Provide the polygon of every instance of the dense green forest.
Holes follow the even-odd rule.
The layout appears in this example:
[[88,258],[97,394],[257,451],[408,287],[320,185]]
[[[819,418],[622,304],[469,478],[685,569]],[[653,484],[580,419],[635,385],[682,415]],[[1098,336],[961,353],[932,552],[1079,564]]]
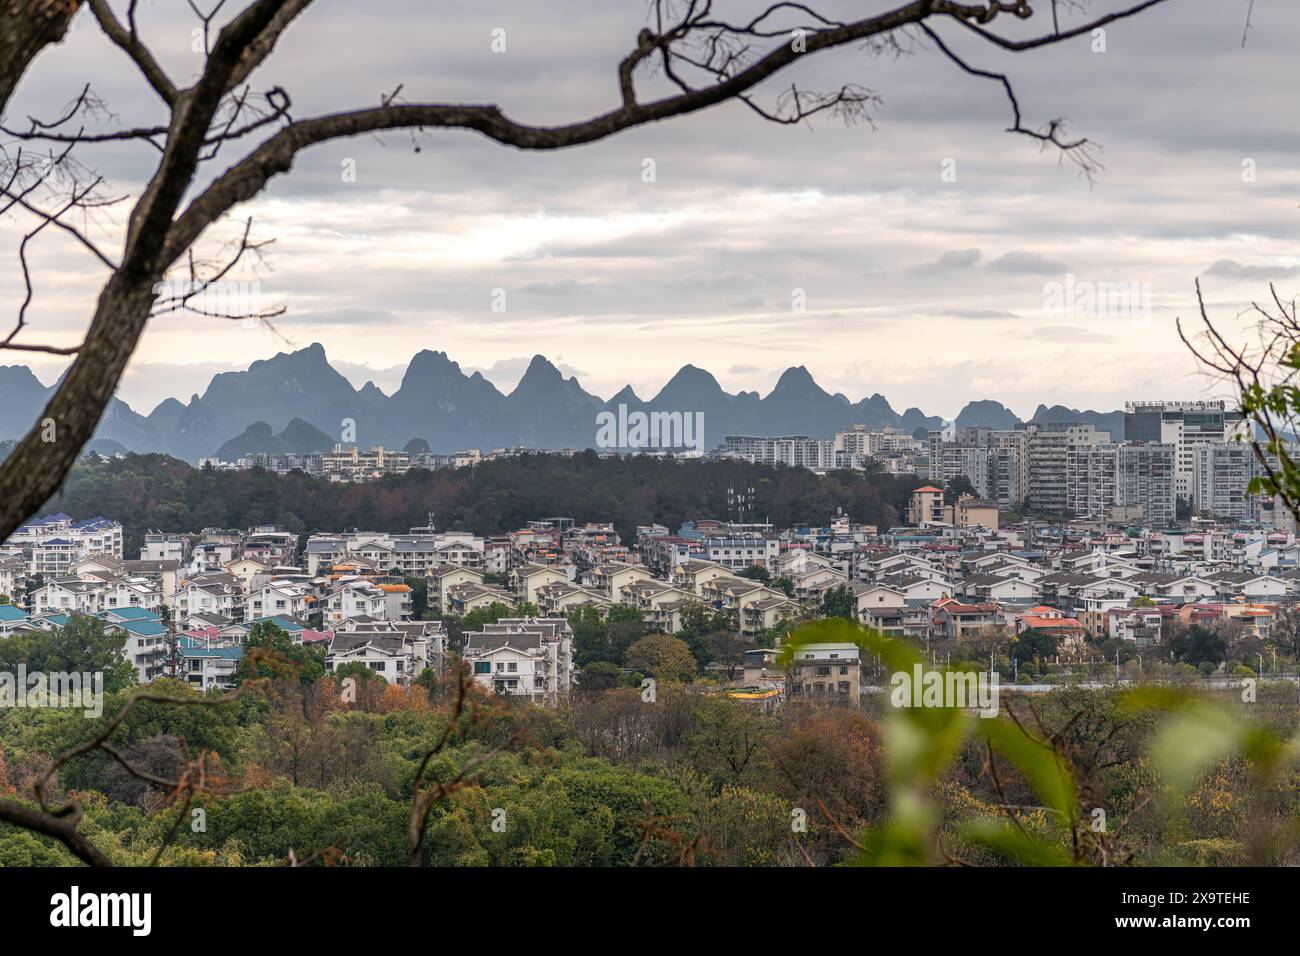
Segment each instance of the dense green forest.
[[125,525],[127,554],[133,554],[145,529],[189,531],[210,527],[246,528],[259,524],[276,524],[300,533],[357,528],[397,532],[425,524],[431,512],[438,527],[494,534],[522,527],[528,520],[561,515],[584,521],[611,521],[627,540],[639,524],[661,523],[675,530],[684,519],[727,518],[727,490],[731,487],[754,487],[756,515],[782,527],[801,524],[826,525],[841,508],[851,519],[887,527],[900,521],[916,478],[837,470],[823,477],[801,468],[775,468],[736,461],[673,460],[642,456],[604,458],[589,451],[571,456],[532,454],[485,462],[471,467],[409,473],[362,484],[333,483],[297,473],[281,476],[259,469],[237,472],[198,469],[164,455],[129,455],[108,460],[89,455],[75,467],[61,492],[47,506],[79,517],[100,513]]
[[[53,707],[0,709],[0,801],[26,807],[56,754],[75,754],[55,768],[46,791],[50,808],[78,807],[80,832],[112,863],[142,865],[278,865],[307,862],[341,865],[669,865],[802,866],[844,863],[969,865],[1296,864],[1296,799],[1300,774],[1289,746],[1297,715],[1293,687],[1261,684],[1258,696],[1221,692],[1212,697],[1175,685],[1127,690],[1070,688],[1037,697],[1003,697],[1003,718],[981,721],[952,708],[891,708],[889,694],[874,695],[859,709],[790,704],[773,713],[723,695],[715,684],[674,678],[668,661],[646,657],[659,682],[657,696],[617,679],[578,690],[554,710],[496,697],[464,677],[423,675],[410,688],[387,684],[362,668],[332,677],[324,672],[319,649],[298,646],[269,626],[250,638],[236,697],[202,696],[176,681],[158,680],[147,691],[181,703],[143,699],[119,720],[113,717],[141,688],[112,686],[100,719]],[[52,838],[0,823],[0,866],[72,864],[75,857]],[[47,665],[77,670],[96,664],[69,641],[29,647]],[[350,699],[340,692],[340,676],[357,677],[360,688]],[[892,664],[902,644],[875,644]]]

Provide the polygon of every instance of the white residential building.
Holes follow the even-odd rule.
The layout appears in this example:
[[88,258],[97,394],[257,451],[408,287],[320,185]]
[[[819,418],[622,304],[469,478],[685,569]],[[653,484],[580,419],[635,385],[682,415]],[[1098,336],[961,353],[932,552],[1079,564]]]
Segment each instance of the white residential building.
[[337,588],[326,596],[320,605],[325,625],[336,624],[348,618],[366,617],[376,620],[386,619],[388,607],[385,592],[380,588],[367,582],[355,579],[340,582]]
[[484,686],[502,695],[526,697],[534,702],[553,705],[570,690],[572,679],[572,633],[565,618],[520,618],[502,620],[484,627],[482,632],[466,632],[463,655],[475,680]]
[[835,440],[798,436],[767,437],[757,436],[725,436],[721,448],[722,453],[727,456],[761,464],[801,467],[816,470],[832,469],[836,467],[836,444]]
[[33,519],[21,526],[11,535],[6,544],[12,547],[21,547],[27,556],[29,573],[53,576],[68,574],[73,564],[91,554],[102,553],[122,559],[123,528],[120,523],[98,516],[78,521],[62,512]]
[[258,587],[249,593],[245,603],[245,620],[255,621],[265,617],[278,616],[302,617],[309,612],[308,602],[309,590],[301,584],[282,581],[272,581]]

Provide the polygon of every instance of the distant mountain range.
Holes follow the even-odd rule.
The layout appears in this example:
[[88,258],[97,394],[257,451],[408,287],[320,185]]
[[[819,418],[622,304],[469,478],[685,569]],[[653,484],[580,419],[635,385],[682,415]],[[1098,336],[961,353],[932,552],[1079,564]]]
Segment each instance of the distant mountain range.
[[[87,447],[104,453],[161,451],[186,460],[215,455],[228,460],[253,451],[306,453],[323,449],[342,439],[345,419],[354,422],[356,443],[398,448],[420,441],[436,452],[495,447],[584,448],[595,446],[598,413],[605,410],[703,412],[706,449],[716,446],[726,434],[828,436],[859,422],[874,428],[893,426],[915,432],[942,427],[943,420],[912,407],[898,414],[880,393],[857,401],[821,389],[804,366],[787,368],[769,394],[725,392],[711,373],[689,364],[682,367],[652,399],[642,400],[629,385],[607,401],[585,391],[575,377],[567,378],[542,355],[535,356],[516,388],[505,394],[478,372],[467,374],[443,352],[421,350],[411,360],[399,388],[389,396],[370,382],[358,389],[331,366],[320,343],[255,362],[243,371],[216,374],[203,392],[184,402],[171,397],[143,416],[115,397]],[[52,392],[25,365],[0,366],[0,440],[21,437],[39,417]],[[1031,422],[1090,422],[1122,439],[1124,413],[1085,411],[1040,404]],[[998,401],[973,401],[960,412],[955,425],[1009,428],[1022,421]]]

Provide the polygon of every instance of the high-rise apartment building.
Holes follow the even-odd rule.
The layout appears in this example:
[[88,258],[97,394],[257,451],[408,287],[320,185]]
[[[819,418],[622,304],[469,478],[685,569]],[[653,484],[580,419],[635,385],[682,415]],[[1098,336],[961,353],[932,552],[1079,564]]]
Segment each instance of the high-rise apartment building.
[[971,427],[951,431],[936,430],[928,432],[929,478],[933,481],[947,482],[962,476],[969,480],[978,497],[996,502],[1001,509],[1018,508],[1025,498],[1025,459],[1026,433],[1021,429],[1011,430]]
[[1192,451],[1191,505],[1194,513],[1236,522],[1248,521],[1252,522],[1260,520],[1261,496],[1247,494],[1249,483],[1261,470],[1252,445],[1245,442],[1199,444]]
[[724,455],[762,464],[783,464],[787,466],[821,470],[836,468],[835,441],[804,436],[765,437],[761,436],[724,436],[721,450]]
[[1227,409],[1224,401],[1168,401],[1146,402],[1134,401],[1125,404],[1125,442],[1174,444],[1177,450],[1176,495],[1189,500],[1193,497],[1193,473],[1196,448],[1206,445],[1220,444],[1249,436],[1249,426],[1239,412]]
[[1175,470],[1176,447],[1168,444],[1105,443],[1076,447],[1069,452],[1068,509],[1073,515],[1111,521],[1139,521],[1154,525],[1170,524],[1176,517]]
[[1025,469],[1026,507],[1036,512],[1062,515],[1072,513],[1070,498],[1071,455],[1082,449],[1109,442],[1110,434],[1089,424],[1067,423],[1030,423],[1025,426]]

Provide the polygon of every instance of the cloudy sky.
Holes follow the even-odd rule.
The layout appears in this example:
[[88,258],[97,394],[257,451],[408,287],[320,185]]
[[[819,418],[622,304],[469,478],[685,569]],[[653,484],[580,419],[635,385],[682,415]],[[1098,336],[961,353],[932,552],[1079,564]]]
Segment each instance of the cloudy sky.
[[[1059,116],[1104,148],[1095,183],[1027,138],[1006,134],[1010,110],[996,85],[967,76],[915,38],[903,37],[904,55],[877,56],[855,47],[805,59],[762,91],[771,100],[793,80],[807,90],[858,82],[881,97],[870,124],[847,127],[829,117],[798,128],[772,125],[737,103],[558,154],[517,153],[461,131],[365,138],[312,149],[239,216],[253,215],[255,236],[275,240],[254,279],[263,304],[288,308],[274,330],[188,316],[157,319],[146,334],[119,394],[145,413],[164,396],[201,391],[213,373],[319,340],[342,373],[392,392],[416,349],[439,349],[508,390],[537,352],[605,398],[627,383],[648,398],[685,362],[710,369],[726,389],[768,391],[785,366],[805,364],[822,386],[855,399],[880,391],[895,405],[951,416],[969,399],[997,398],[1026,418],[1040,402],[1109,409],[1129,398],[1201,397],[1213,391],[1177,340],[1174,317],[1195,315],[1194,281],[1200,277],[1212,315],[1230,323],[1274,281],[1286,295],[1300,291],[1300,175],[1295,90],[1300,87],[1300,3],[1258,0],[1243,49],[1247,0],[1172,0],[1107,30],[1102,51],[1090,37],[1025,55],[999,54],[947,25],[940,32],[973,65],[1010,72],[1030,127]],[[401,83],[405,100],[495,103],[521,121],[544,123],[584,118],[616,105],[615,67],[644,23],[644,0],[452,1],[320,0],[283,39],[260,78],[290,91],[296,116],[372,104]],[[42,57],[11,104],[8,120],[57,112],[90,80],[123,125],[157,120],[151,92],[83,12],[67,43]],[[85,328],[102,276],[85,253],[51,235],[34,252],[33,338],[72,344]],[[143,0],[140,27],[178,81],[194,77],[190,18],[181,0]],[[116,145],[83,155],[122,192],[136,192],[155,157],[147,146]],[[1135,306],[1119,316],[1060,305],[1057,291],[1128,282]],[[0,300],[22,298],[13,266],[19,221],[0,223]],[[887,0],[838,0],[818,6],[830,14],[889,8]],[[117,239],[124,214],[107,214],[87,225],[108,246]],[[60,371],[54,360],[30,363],[47,382]],[[1126,5],[1120,0],[1089,0],[1094,13]],[[492,52],[493,29],[505,29],[506,52]],[[722,9],[753,12],[763,6],[731,0]],[[491,310],[495,289],[505,289],[505,312]],[[354,160],[355,182],[341,173]]]

